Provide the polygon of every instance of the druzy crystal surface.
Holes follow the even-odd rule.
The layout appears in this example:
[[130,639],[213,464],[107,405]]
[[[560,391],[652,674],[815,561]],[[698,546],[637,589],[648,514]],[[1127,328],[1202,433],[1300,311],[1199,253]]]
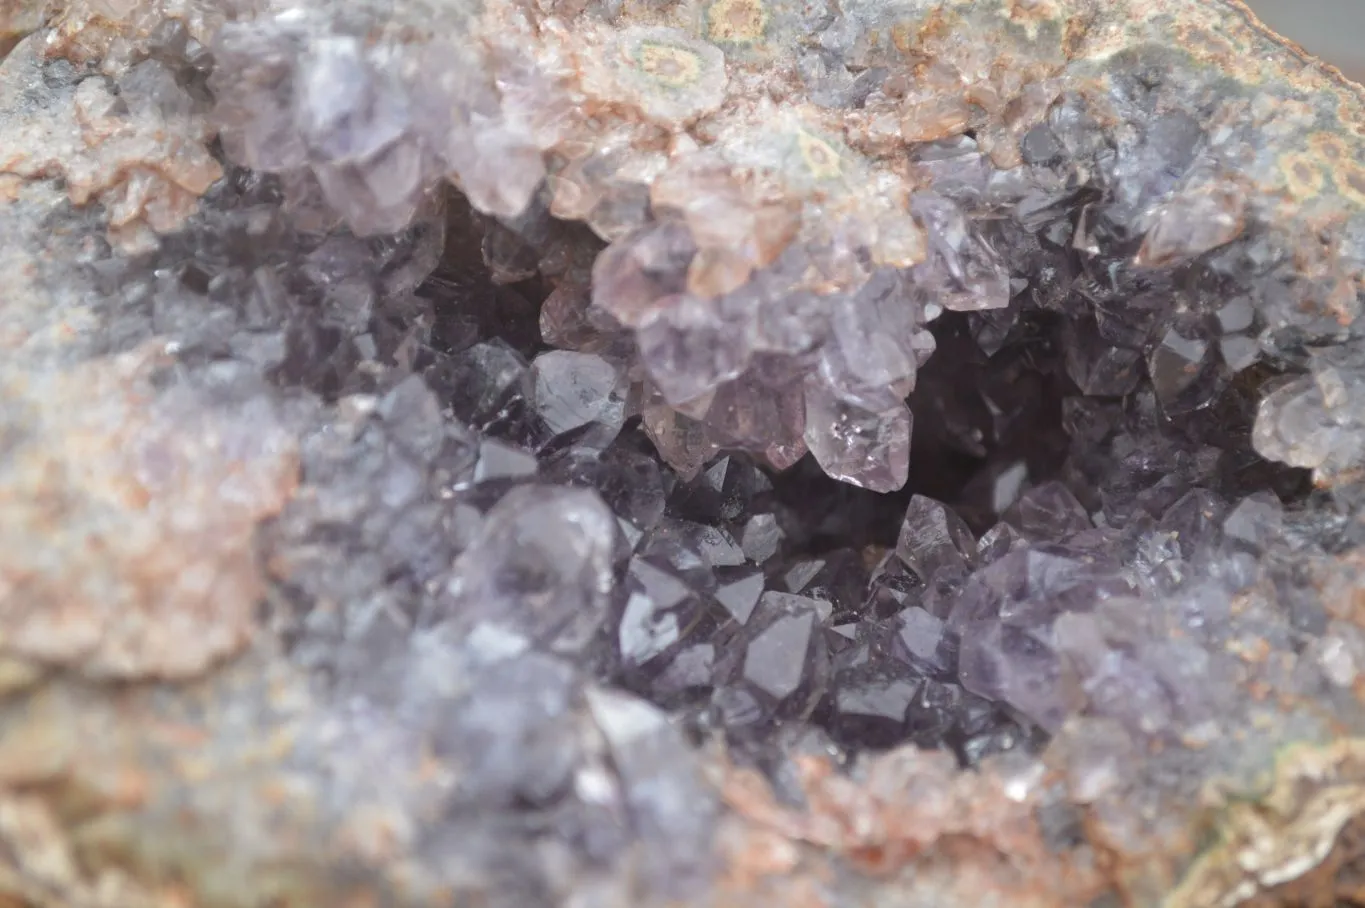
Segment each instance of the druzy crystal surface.
[[1335,906],[1359,898],[1365,783],[1365,358],[1358,319],[1365,289],[1365,123],[1361,89],[1283,44],[1226,0],[916,0],[908,3],[373,0],[77,0],[0,9],[0,571],[0,905],[25,906],[850,906]]

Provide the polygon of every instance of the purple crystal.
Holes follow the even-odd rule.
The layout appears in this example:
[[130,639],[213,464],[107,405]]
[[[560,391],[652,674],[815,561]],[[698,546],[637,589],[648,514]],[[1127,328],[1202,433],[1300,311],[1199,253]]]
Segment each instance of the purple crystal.
[[621,428],[625,413],[625,402],[618,370],[605,360],[595,355],[565,351],[553,351],[539,355],[531,365],[534,407],[552,433],[560,435],[590,424],[601,430],[595,442],[605,447]]
[[[228,825],[293,867],[319,864],[299,843],[325,842],[376,891],[512,905],[695,904],[718,853],[779,868],[834,843],[858,859],[923,851],[873,815],[930,777],[922,842],[945,841],[939,794],[976,816],[983,784],[1028,814],[1060,853],[1095,834],[1125,863],[1134,836],[1186,843],[1184,803],[1328,727],[1355,728],[1365,646],[1348,613],[1361,528],[1365,363],[1357,338],[1365,236],[1339,104],[1287,102],[1262,53],[1255,92],[1235,88],[1228,66],[1191,65],[1196,49],[1134,43],[1102,15],[1054,29],[1046,3],[915,6],[906,23],[836,5],[766,6],[754,24],[707,3],[694,23],[653,4],[366,4],[293,0],[288,4],[197,4],[147,37],[143,11],[66,12],[8,51],[0,82],[8,169],[0,233],[14,275],[0,376],[15,405],[0,408],[0,495],[15,523],[0,549],[0,577],[23,581],[4,618],[6,698],[27,723],[57,711],[101,732],[110,678],[127,721],[165,707],[206,727],[203,791],[187,795],[151,771],[145,834],[161,836],[166,803],[188,841],[223,824],[214,735],[257,752],[251,732],[284,729],[292,781],[271,810],[240,809]],[[945,751],[982,772],[950,778],[913,747]],[[816,887],[837,903],[859,870],[851,864]],[[38,815],[69,819],[44,785],[29,786]],[[746,788],[750,769],[765,775],[781,808]],[[91,766],[66,754],[61,770],[79,790]],[[114,829],[111,854],[152,853]],[[746,823],[781,826],[753,852]],[[802,869],[767,881],[799,897]],[[927,878],[908,863],[895,876],[912,889]],[[183,860],[190,900],[203,876]],[[763,40],[728,40],[752,24]]]
[[970,530],[959,516],[943,504],[918,494],[909,503],[896,546],[896,551],[901,560],[927,584],[941,572],[965,576],[976,564],[976,542]]
[[886,492],[901,488],[907,480],[912,419],[910,412],[902,402],[880,401],[869,404],[844,399],[820,379],[809,379],[805,385],[805,439],[814,457],[831,476],[873,491]]

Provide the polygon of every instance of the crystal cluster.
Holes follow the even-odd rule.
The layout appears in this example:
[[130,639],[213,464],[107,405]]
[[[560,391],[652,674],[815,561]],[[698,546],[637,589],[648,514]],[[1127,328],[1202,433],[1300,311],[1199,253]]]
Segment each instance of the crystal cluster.
[[[223,29],[216,52],[226,147],[240,162],[313,187],[361,233],[405,226],[437,180],[448,176],[479,210],[503,220],[493,257],[514,257],[555,285],[549,319],[580,326],[552,339],[579,351],[614,350],[664,460],[689,476],[717,451],[744,451],[781,470],[808,452],[835,478],[885,493],[906,485],[914,420],[904,401],[936,343],[928,326],[946,310],[972,313],[984,350],[996,352],[1031,311],[1061,312],[1071,333],[1068,375],[1086,395],[1123,396],[1147,372],[1168,415],[1197,411],[1287,335],[1337,338],[1354,311],[1344,267],[1338,288],[1305,287],[1265,223],[1279,210],[1248,181],[1303,182],[1292,161],[1258,160],[1257,130],[1311,127],[1308,111],[1256,111],[1253,95],[1219,90],[1216,74],[1194,69],[1190,82],[1149,82],[1140,69],[1111,72],[1098,92],[1067,85],[1060,46],[1017,36],[1007,53],[1028,57],[1020,69],[989,69],[975,44],[930,37],[916,51],[933,60],[905,73],[901,50],[881,44],[880,10],[858,7],[781,11],[717,1],[687,30],[665,13],[593,9],[571,38],[558,8],[492,24],[443,5],[444,23],[482,38],[465,48],[433,36],[401,47],[362,45],[360,27],[404,28],[403,15],[354,22],[299,4]],[[786,63],[811,94],[803,104],[778,108],[755,82],[798,29],[814,43]],[[562,221],[581,221],[610,246],[589,267],[567,247]],[[1315,254],[1341,259],[1357,254],[1346,236]],[[1105,135],[1100,123],[1132,125]]]
[[[1273,768],[1284,840],[1324,856],[1355,810],[1314,811],[1312,780],[1365,807],[1365,768],[1272,762],[1285,744],[1347,746],[1365,725],[1365,632],[1359,606],[1365,366],[1356,320],[1365,260],[1365,189],[1359,111],[1283,96],[1207,64],[1221,39],[1192,11],[1191,39],[1171,50],[1116,0],[1126,37],[1061,0],[929,4],[637,3],[239,0],[223,6],[72,3],[0,64],[0,262],[17,282],[1,300],[0,447],[0,903],[13,851],[26,903],[137,906],[188,887],[212,905],[345,904],[351,896],[400,905],[909,904],[1109,904],[1225,905],[1303,874],[1301,855],[1211,846],[1191,865],[1195,841],[1240,842],[1263,816],[1206,831],[1208,799],[1254,797]],[[78,829],[46,852],[11,829]],[[1061,863],[1070,889],[1022,898]]]

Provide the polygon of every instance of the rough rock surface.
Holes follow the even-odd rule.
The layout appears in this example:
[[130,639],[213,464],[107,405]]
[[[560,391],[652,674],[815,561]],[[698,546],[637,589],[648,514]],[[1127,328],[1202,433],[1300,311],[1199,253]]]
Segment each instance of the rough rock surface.
[[79,0],[0,6],[0,790],[0,905],[124,908],[351,905],[619,906],[1329,906],[1361,900],[1365,792],[1365,354],[1357,321],[1365,294],[1365,92],[1267,33],[1231,0],[915,0],[905,3],[264,0]]

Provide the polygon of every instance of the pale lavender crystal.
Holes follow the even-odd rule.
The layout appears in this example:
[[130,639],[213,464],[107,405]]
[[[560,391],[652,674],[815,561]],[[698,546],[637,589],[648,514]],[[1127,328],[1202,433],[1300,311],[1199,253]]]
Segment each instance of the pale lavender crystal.
[[1008,305],[1013,292],[1009,273],[1003,261],[984,239],[973,230],[960,207],[950,200],[932,192],[920,192],[911,199],[911,209],[924,225],[929,236],[930,260],[916,268],[916,280],[931,297],[931,301],[946,309],[958,311],[977,311],[1003,308]]
[[560,435],[591,424],[600,431],[594,442],[605,447],[619,431],[625,419],[625,398],[621,374],[611,363],[593,354],[564,351],[551,351],[538,356],[531,365],[534,408],[553,434]]
[[900,274],[885,270],[876,273],[856,295],[831,300],[832,342],[838,345],[841,358],[850,376],[860,385],[870,387],[889,386],[912,379],[919,365],[914,344],[921,316],[919,304],[913,295],[914,289]]
[[528,479],[536,474],[539,465],[534,455],[515,446],[494,440],[485,440],[480,446],[472,481],[477,483],[501,479]]
[[1158,210],[1139,252],[1138,259],[1144,265],[1167,266],[1194,258],[1226,244],[1237,238],[1245,230],[1247,198],[1245,189],[1233,179],[1211,174],[1199,174]]
[[632,559],[629,569],[629,576],[658,610],[675,608],[696,597],[697,593],[679,573],[657,565],[642,557]]
[[542,640],[557,648],[575,649],[586,644],[606,617],[617,552],[618,529],[615,518],[597,496],[589,491],[526,486],[507,493],[489,515],[479,539],[461,556],[448,591],[456,613],[506,623],[535,640]]
[[800,439],[804,425],[803,401],[800,388],[796,385],[780,389],[766,388],[748,375],[728,382],[716,389],[705,417],[714,439],[726,447],[762,452],[774,445],[794,442]]
[[303,36],[262,26],[230,25],[219,31],[214,50],[218,63],[211,84],[220,100],[215,114],[224,126],[222,138],[225,146],[233,156],[245,163],[268,172],[289,170],[304,166],[308,148],[299,132],[293,101],[296,64]]
[[1013,551],[1017,551],[1028,544],[1018,529],[1007,523],[999,523],[983,534],[978,543],[977,549],[981,565],[989,565]]
[[734,537],[724,528],[670,518],[665,518],[656,530],[655,536],[659,539],[675,541],[701,556],[710,567],[714,568],[739,566],[745,563],[745,555]]
[[593,304],[622,324],[637,328],[653,315],[660,300],[685,292],[688,267],[697,250],[690,232],[680,222],[662,221],[614,243],[596,259],[592,270]]
[[659,695],[664,696],[681,693],[688,690],[705,688],[713,684],[715,665],[715,646],[708,643],[703,643],[684,648],[672,659],[665,670],[653,683],[653,688]]
[[968,204],[978,201],[985,192],[992,173],[992,167],[973,138],[966,135],[922,145],[912,152],[915,170],[927,177],[938,193],[960,203]]
[[514,129],[475,131],[468,154],[454,157],[453,164],[455,172],[473,204],[481,210],[505,217],[514,217],[525,211],[546,173],[542,154],[525,135]]
[[761,565],[775,554],[784,536],[774,514],[768,513],[754,515],[746,522],[740,536],[740,543],[747,559]]
[[969,638],[964,638],[959,669],[961,684],[969,691],[991,699],[1005,701],[1049,731],[1057,730],[1066,717],[1068,705],[1061,695],[1059,662],[1052,649],[1050,629],[1044,626],[1025,627],[997,622],[985,622],[971,630]]
[[1148,123],[1135,141],[1120,147],[1114,167],[1119,183],[1116,195],[1120,212],[1135,225],[1148,207],[1169,197],[1194,162],[1201,142],[1204,138],[1204,131],[1197,119],[1183,110],[1175,110],[1157,116]]
[[1227,510],[1227,504],[1220,496],[1206,489],[1194,489],[1172,505],[1162,516],[1159,523],[1160,530],[1172,534],[1184,557],[1189,558],[1197,554],[1200,548],[1219,541],[1221,537],[1220,528]]
[[725,382],[738,377],[747,366],[752,349],[742,318],[737,319],[724,310],[720,301],[704,300],[689,294],[680,294],[661,301],[655,311],[644,319],[636,334],[642,363],[666,400],[676,406],[693,401]]
[[1175,716],[1169,694],[1147,664],[1122,647],[1114,645],[1104,638],[1093,615],[1067,615],[1060,618],[1054,630],[1058,649],[1070,655],[1070,666],[1080,684],[1076,693],[1089,701],[1092,712],[1115,718],[1139,734],[1150,735],[1169,727]]
[[942,679],[956,670],[957,642],[949,633],[943,620],[927,611],[917,608],[909,608],[896,616],[893,626],[896,632],[896,654],[922,673]]
[[916,494],[909,503],[896,546],[897,556],[927,584],[941,572],[964,577],[976,564],[976,542],[970,530],[958,515],[942,503]]
[[1365,378],[1321,358],[1313,363],[1313,375],[1290,380],[1267,394],[1260,402],[1253,435],[1253,445],[1262,456],[1295,466],[1313,470],[1316,476],[1325,478],[1357,469],[1365,460],[1365,454],[1355,435],[1365,422]]
[[1258,551],[1269,545],[1281,534],[1283,523],[1283,508],[1279,500],[1272,495],[1257,493],[1242,500],[1228,513],[1223,522],[1223,531],[1228,539]]
[[1042,484],[1027,491],[1005,512],[1004,519],[1018,529],[1025,536],[1040,540],[1060,541],[1072,535],[1092,529],[1092,523],[1083,506],[1064,484],[1055,481]]
[[459,782],[458,800],[471,801],[485,809],[517,803],[546,803],[564,787],[578,758],[577,747],[572,744],[575,700],[581,695],[571,664],[533,652],[519,652],[514,656],[497,660],[478,675],[479,693],[455,709],[444,710],[450,717],[440,726],[431,744],[437,755],[458,759],[465,770]]
[[643,877],[655,892],[668,893],[677,891],[681,881],[710,867],[709,837],[719,808],[714,791],[707,784],[680,730],[670,722],[668,714],[638,697],[592,687],[586,693],[588,709],[607,744],[611,762],[620,777],[629,822],[635,839],[655,843],[639,866]]
[[1084,394],[1096,396],[1121,396],[1134,390],[1140,380],[1140,351],[1119,346],[1106,342],[1093,321],[1083,318],[1072,323],[1066,351],[1067,374]]
[[959,669],[962,686],[982,696],[1006,701],[1045,728],[1057,728],[1068,710],[1058,683],[1061,669],[1053,645],[1052,623],[1065,612],[1087,612],[1104,600],[1130,592],[1132,587],[1113,560],[1082,551],[1051,546],[1013,550],[970,577],[949,617],[949,626],[962,635]]
[[314,175],[328,204],[350,223],[359,235],[375,235],[396,232],[413,220],[422,201],[420,189],[420,152],[408,146],[396,145],[376,153],[365,165],[316,164],[314,168]]
[[299,63],[302,72],[296,100],[303,134],[311,149],[333,164],[363,163],[402,136],[409,122],[405,96],[393,87],[386,91],[380,75],[369,67],[361,41],[355,38],[336,36],[309,41],[309,50]]
[[901,488],[908,478],[912,416],[905,404],[894,399],[869,402],[871,406],[842,397],[817,375],[805,382],[805,440],[811,452],[823,469],[833,477],[873,491],[886,492]]

